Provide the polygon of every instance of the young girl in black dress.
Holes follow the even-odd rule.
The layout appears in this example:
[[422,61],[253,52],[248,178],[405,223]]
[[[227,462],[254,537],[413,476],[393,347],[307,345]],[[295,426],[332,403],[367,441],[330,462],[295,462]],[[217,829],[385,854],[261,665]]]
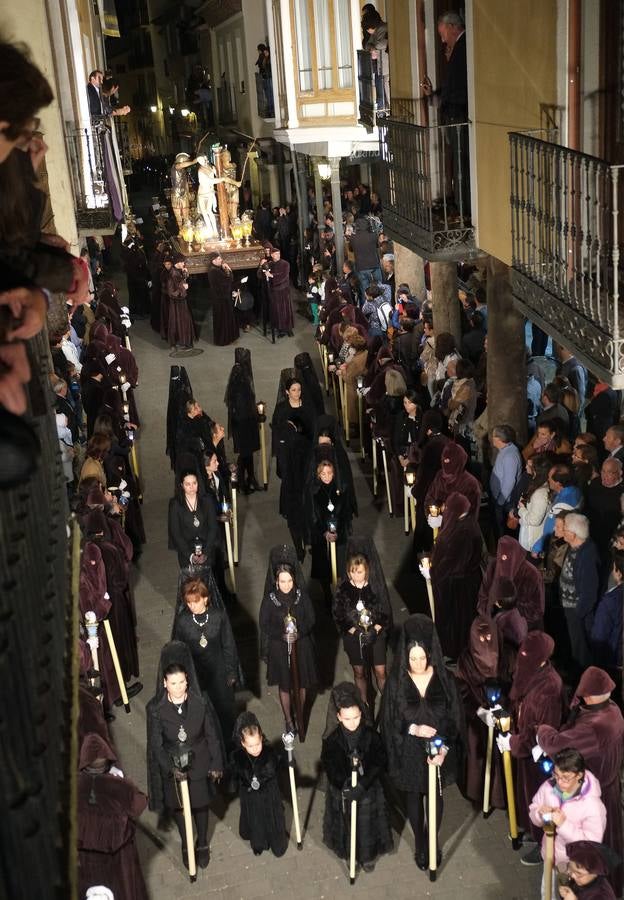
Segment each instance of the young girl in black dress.
[[239,833],[243,840],[248,840],[255,855],[259,855],[264,851],[270,849],[276,857],[281,857],[287,849],[288,837],[286,831],[283,805],[278,783],[278,771],[281,761],[279,754],[268,742],[255,715],[250,712],[243,712],[238,718],[234,728],[233,741],[235,748],[230,757],[230,771],[238,786],[241,808],[240,814]]

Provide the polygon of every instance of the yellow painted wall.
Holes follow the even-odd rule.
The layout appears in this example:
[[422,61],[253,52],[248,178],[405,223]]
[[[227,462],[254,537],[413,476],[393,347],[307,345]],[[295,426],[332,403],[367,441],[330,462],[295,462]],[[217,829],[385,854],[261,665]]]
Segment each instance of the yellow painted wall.
[[411,33],[410,29],[409,6],[415,4],[416,0],[386,0],[386,18],[388,25],[388,34],[389,44],[391,96],[401,98],[411,98],[413,92],[412,77],[412,66],[417,66],[417,59],[412,62],[411,55],[412,50],[416,54],[416,35]]
[[[72,189],[66,154],[62,120],[57,100],[41,112],[42,129],[49,148],[46,158],[50,194],[57,231],[69,241],[75,251],[78,245]],[[20,0],[19,4],[4,4],[0,19],[3,34],[9,39],[25,43],[30,48],[31,57],[56,91],[56,77],[44,0]]]
[[534,129],[540,127],[540,104],[556,104],[556,0],[473,0],[473,21],[475,96],[474,112],[478,199],[478,246],[506,263],[511,264],[510,165],[508,132]]

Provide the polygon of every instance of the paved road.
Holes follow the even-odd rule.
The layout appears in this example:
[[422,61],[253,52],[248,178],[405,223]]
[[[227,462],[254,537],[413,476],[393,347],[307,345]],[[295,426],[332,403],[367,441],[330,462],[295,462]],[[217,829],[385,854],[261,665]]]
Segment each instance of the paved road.
[[[217,900],[249,900],[294,894],[300,900],[343,897],[378,898],[385,893],[394,899],[432,896],[438,899],[525,900],[539,896],[539,870],[522,867],[507,838],[506,818],[499,812],[486,821],[452,788],[445,793],[445,813],[441,836],[445,858],[434,886],[413,862],[413,837],[401,811],[394,807],[395,853],[382,859],[373,873],[359,875],[355,886],[350,889],[344,865],[323,847],[321,836],[324,795],[318,787],[317,764],[328,696],[326,689],[315,700],[306,743],[296,749],[300,773],[299,804],[306,822],[304,849],[299,853],[293,843],[279,861],[268,853],[256,858],[238,835],[238,800],[221,802],[212,815],[210,828],[212,859],[209,867],[192,886],[182,865],[178,832],[157,832],[155,815],[146,812],[137,842],[152,900],[188,900],[202,896]],[[139,447],[144,486],[144,515],[148,541],[137,568],[135,591],[138,612],[143,691],[133,702],[130,716],[119,711],[112,730],[126,774],[145,790],[145,704],[153,693],[160,648],[170,635],[178,570],[175,554],[167,550],[166,513],[174,482],[165,452],[165,421],[170,363],[167,348],[143,321],[133,328],[132,341],[140,368],[139,407],[143,424]],[[289,540],[286,524],[277,514],[278,485],[273,475],[268,492],[240,498],[241,562],[237,571],[239,608],[234,616],[234,627],[247,668],[259,676],[260,695],[240,694],[238,699],[257,714],[268,737],[278,738],[283,724],[276,690],[265,687],[263,665],[258,663],[255,636],[269,547]],[[272,413],[280,368],[291,365],[295,354],[306,349],[318,360],[310,325],[297,316],[295,338],[281,340],[274,346],[255,331],[238,342],[251,350],[258,399],[265,399]],[[352,457],[360,507],[356,531],[374,536],[389,584],[396,578],[410,541],[403,535],[401,519],[391,519],[372,498],[370,486],[356,456]],[[204,340],[198,343],[206,352],[185,362],[196,397],[212,416],[225,422],[224,391],[235,347],[215,348]],[[318,597],[323,658],[337,681],[351,676],[350,666],[328,625],[322,602]],[[397,621],[408,613],[394,586],[390,587]],[[209,322],[202,329],[210,340]]]

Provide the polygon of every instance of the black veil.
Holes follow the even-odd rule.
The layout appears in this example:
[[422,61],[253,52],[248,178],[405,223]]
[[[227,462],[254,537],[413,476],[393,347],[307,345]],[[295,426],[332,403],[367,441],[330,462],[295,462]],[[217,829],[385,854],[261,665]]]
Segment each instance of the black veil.
[[294,359],[294,363],[295,369],[301,379],[302,391],[314,407],[318,416],[324,415],[325,411],[325,407],[322,389],[310,356],[309,352],[303,352],[296,355]]
[[[314,424],[313,446],[306,476],[306,482],[309,487],[315,482],[317,466],[324,461],[331,462],[334,467],[336,483],[339,490],[349,498],[351,507],[351,516],[358,516],[357,500],[351,466],[341,431],[335,418],[327,413],[317,417]],[[319,437],[322,432],[329,434],[332,444],[318,444]]]
[[453,675],[445,665],[444,657],[435,625],[429,617],[421,614],[414,614],[403,623],[399,631],[392,668],[384,689],[381,708],[381,729],[388,753],[389,773],[393,778],[401,771],[403,742],[405,737],[400,730],[408,704],[407,689],[412,684],[408,672],[409,649],[416,641],[425,648],[430,663],[434,668],[446,696],[450,717],[455,722],[458,733],[458,755],[465,745],[463,708],[460,699],[457,684]]
[[224,402],[227,407],[228,413],[227,430],[229,438],[234,436],[235,422],[247,421],[255,421],[257,417],[256,401],[252,367],[251,362],[251,352],[245,348],[235,348],[235,361],[230,373],[224,397]]
[[187,645],[180,641],[171,641],[164,645],[161,651],[156,682],[156,690],[154,695],[148,702],[146,708],[147,732],[147,781],[149,801],[149,809],[162,811],[165,805],[163,779],[158,756],[159,747],[162,753],[158,707],[165,694],[164,673],[170,665],[179,664],[187,674],[187,691],[203,702],[212,721],[214,731],[222,743],[221,730],[213,707],[209,699],[200,690],[191,653]]
[[337,713],[340,708],[357,706],[362,712],[363,721],[366,719],[368,712],[362,700],[361,694],[355,685],[349,682],[341,682],[333,687],[330,693],[327,710],[325,729],[321,738],[324,740],[338,727]]
[[362,535],[351,535],[348,539],[346,549],[346,559],[356,555],[362,555],[366,557],[369,567],[369,576],[368,581],[372,591],[390,618],[390,624],[387,632],[392,633],[393,613],[386,581],[377,549],[372,538]]
[[191,385],[186,369],[182,366],[172,365],[170,371],[169,389],[166,424],[166,453],[170,458],[171,469],[176,470],[176,440],[179,426],[185,411],[185,403],[193,397]]
[[276,570],[279,565],[286,564],[293,570],[296,590],[298,589],[302,598],[304,597],[309,599],[305,577],[301,565],[298,560],[294,547],[285,544],[275,546],[270,549],[263,597],[267,600],[276,589]]

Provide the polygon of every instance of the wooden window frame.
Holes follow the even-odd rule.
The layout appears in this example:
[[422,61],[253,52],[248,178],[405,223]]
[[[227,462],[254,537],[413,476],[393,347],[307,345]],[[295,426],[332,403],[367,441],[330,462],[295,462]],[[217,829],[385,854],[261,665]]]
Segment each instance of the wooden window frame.
[[[300,87],[300,72],[297,47],[298,43],[297,23],[294,3],[289,3],[293,38],[292,44],[293,54],[293,66],[295,77],[295,86],[298,114],[304,105],[310,102],[321,102],[328,103],[351,101],[355,102],[355,83],[356,75],[353,65],[353,46],[352,49],[352,86],[348,88],[340,88],[335,86],[339,83],[339,76],[335,27],[335,3],[341,0],[327,0],[329,12],[330,52],[332,63],[332,89],[320,89],[318,81],[318,67],[316,35],[313,0],[305,0],[309,25],[312,66],[312,91],[302,91]],[[351,14],[351,7],[348,3],[349,26],[350,34],[352,29]],[[350,121],[356,117],[354,116],[331,117]],[[303,121],[312,123],[311,119],[301,117]]]

